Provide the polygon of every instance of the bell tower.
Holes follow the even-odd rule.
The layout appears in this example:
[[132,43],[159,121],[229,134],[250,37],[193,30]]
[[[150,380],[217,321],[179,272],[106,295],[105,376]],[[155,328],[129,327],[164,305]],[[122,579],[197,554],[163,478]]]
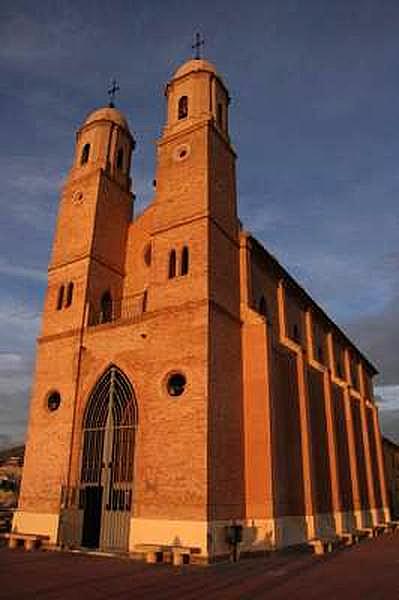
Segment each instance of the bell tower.
[[44,313],[42,335],[57,334],[67,330],[81,327],[83,320],[92,317],[83,314],[87,305],[92,314],[100,312],[101,296],[107,292],[109,298],[121,297],[127,230],[132,217],[133,201],[131,190],[130,165],[135,143],[124,116],[113,105],[92,112],[77,132],[74,161],[62,190],[58,216],[49,269],[49,281]]
[[[229,108],[229,93],[223,81],[212,64],[205,60],[196,58],[184,63],[175,73],[166,86],[167,114],[166,123],[157,147],[156,193],[154,211],[154,242],[158,249],[157,256],[163,256],[175,247],[178,257],[186,245],[190,252],[190,271],[191,283],[195,282],[187,291],[187,298],[184,289],[179,291],[181,301],[187,300],[188,296],[196,298],[218,297],[218,301],[238,314],[238,291],[226,294],[213,277],[217,279],[234,277],[231,286],[232,290],[238,290],[238,266],[227,267],[236,263],[230,255],[238,242],[238,227],[235,174],[235,153],[230,141],[228,112]],[[174,303],[180,300],[170,294],[170,282],[166,281],[162,269],[156,269],[153,284],[159,289],[158,306]]]
[[158,144],[157,197],[167,199],[169,209],[166,217],[166,208],[161,211],[162,219],[191,218],[200,214],[211,214],[230,234],[234,235],[237,223],[235,188],[235,154],[230,142],[228,127],[229,94],[222,80],[212,64],[202,59],[193,59],[182,65],[175,73],[165,90],[167,102],[167,119],[162,138]]
[[[193,311],[193,325],[202,319],[203,328],[198,346],[189,350],[198,360],[203,386],[201,413],[197,410],[196,419],[206,424],[207,454],[209,459],[206,465],[206,507],[209,530],[216,540],[216,522],[242,517],[244,506],[243,440],[239,246],[239,224],[237,212],[235,161],[236,156],[229,137],[229,92],[212,64],[198,57],[187,62],[178,69],[166,87],[167,119],[157,150],[156,196],[154,204],[153,235],[154,267],[150,287],[152,309],[171,310],[175,314]],[[179,340],[179,323],[176,315],[173,335],[167,339]]]

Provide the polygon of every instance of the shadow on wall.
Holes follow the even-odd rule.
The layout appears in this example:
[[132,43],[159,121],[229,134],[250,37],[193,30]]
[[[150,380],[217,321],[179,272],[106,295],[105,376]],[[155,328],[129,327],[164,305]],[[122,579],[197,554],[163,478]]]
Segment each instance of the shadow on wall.
[[252,552],[268,551],[274,549],[273,536],[273,532],[269,530],[264,531],[260,528],[253,524],[250,526],[245,528],[244,532],[243,543],[243,550],[254,551]]

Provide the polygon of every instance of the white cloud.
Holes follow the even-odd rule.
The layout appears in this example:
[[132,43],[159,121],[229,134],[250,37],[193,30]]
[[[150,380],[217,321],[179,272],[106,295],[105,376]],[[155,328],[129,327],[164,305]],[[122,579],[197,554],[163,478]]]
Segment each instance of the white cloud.
[[260,237],[267,235],[267,231],[271,228],[278,226],[287,221],[289,217],[286,210],[280,205],[271,202],[270,196],[266,196],[262,205],[258,205],[251,209],[251,199],[242,195],[239,201],[241,206],[246,207],[245,214],[243,217],[243,222],[245,229]]
[[20,265],[14,265],[10,263],[4,259],[0,258],[0,274],[1,274],[13,277],[22,277],[22,278],[40,282],[46,281],[47,277],[46,271],[24,266]]
[[17,369],[21,366],[22,360],[22,355],[18,353],[12,352],[0,352],[0,373],[6,370],[10,370]]
[[31,377],[31,362],[26,354],[14,352],[0,352],[0,395],[3,397],[7,397],[16,393],[22,393],[26,392],[30,385]]
[[0,170],[0,177],[3,182],[4,197],[8,199],[7,203],[2,202],[2,218],[4,222],[11,217],[21,222],[24,226],[28,225],[36,229],[47,231],[52,217],[54,218],[57,204],[52,198],[57,198],[62,180],[60,174],[37,158],[22,156],[18,156],[18,160],[3,159]]
[[0,297],[0,330],[2,334],[0,342],[0,353],[7,353],[8,355],[25,351],[32,352],[34,341],[38,333],[41,313],[35,306],[29,306],[20,301],[18,298],[8,297]]
[[[21,192],[24,192],[29,189],[30,194],[39,194],[51,192],[61,184],[61,177],[53,173],[46,174],[35,172],[35,169],[39,169],[39,165],[31,166],[32,173],[28,174],[20,174],[16,177],[11,176],[14,174],[9,173],[9,186]],[[27,162],[31,162],[28,158]]]
[[[90,30],[90,24],[81,19],[77,10],[75,15],[66,3],[64,10],[56,20],[51,13],[40,14],[40,6],[35,15],[28,15],[26,11],[19,13],[15,12],[8,20],[4,20],[1,31],[2,37],[2,42],[0,50],[0,56],[10,64],[17,66],[24,64],[29,65],[36,65],[39,60],[41,64],[56,65],[59,60],[66,59],[72,50],[76,52],[82,44],[82,35]],[[94,35],[99,35],[94,27],[92,29]]]
[[386,411],[399,410],[399,385],[388,385],[384,386],[375,386],[375,393],[382,401],[378,403],[381,411]]

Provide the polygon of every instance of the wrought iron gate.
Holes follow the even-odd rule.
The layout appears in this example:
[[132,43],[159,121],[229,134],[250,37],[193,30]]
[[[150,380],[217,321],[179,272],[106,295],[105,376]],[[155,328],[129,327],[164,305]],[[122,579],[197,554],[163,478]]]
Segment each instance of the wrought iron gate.
[[135,439],[135,433],[137,425],[137,407],[132,386],[124,374],[117,367],[111,366],[97,383],[89,399],[83,422],[83,443],[80,482],[77,498],[78,508],[81,513],[81,545],[85,547],[122,551],[127,550],[128,546],[132,501]]

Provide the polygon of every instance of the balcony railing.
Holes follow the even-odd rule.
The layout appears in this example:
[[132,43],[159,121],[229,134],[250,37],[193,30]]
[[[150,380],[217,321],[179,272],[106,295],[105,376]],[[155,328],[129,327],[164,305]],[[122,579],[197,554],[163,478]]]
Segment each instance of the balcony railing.
[[134,321],[139,321],[146,310],[147,298],[147,292],[146,291],[120,299],[104,302],[99,310],[96,310],[93,306],[89,306],[87,323],[89,327],[96,326],[121,320]]

